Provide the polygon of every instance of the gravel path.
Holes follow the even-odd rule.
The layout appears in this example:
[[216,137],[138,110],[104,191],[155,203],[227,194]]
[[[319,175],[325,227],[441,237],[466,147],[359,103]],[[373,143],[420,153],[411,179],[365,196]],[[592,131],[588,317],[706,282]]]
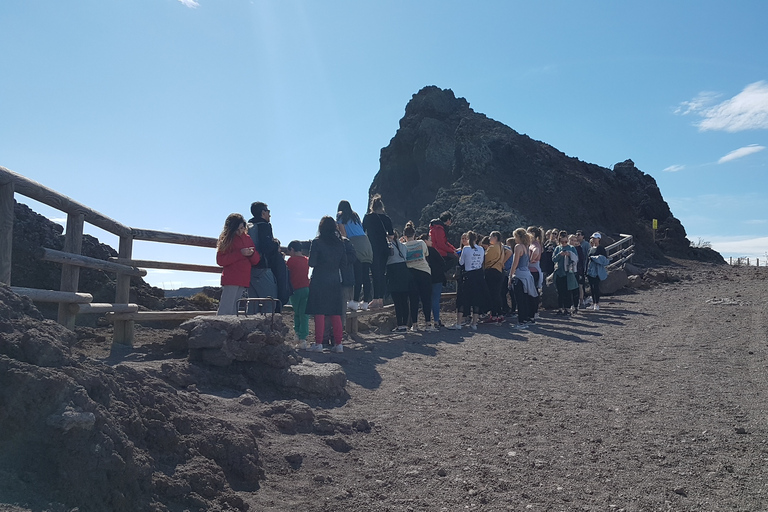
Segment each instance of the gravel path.
[[688,263],[668,270],[681,280],[656,286],[650,290],[605,298],[600,312],[587,311],[567,320],[545,312],[535,329],[518,333],[508,326],[481,325],[478,332],[467,331],[360,337],[361,341],[342,355],[318,354],[313,359],[340,362],[347,373],[349,399],[330,406],[333,416],[351,421],[363,417],[374,426],[370,433],[349,435],[350,452],[337,452],[317,442],[317,436],[300,434],[273,439],[263,455],[297,451],[303,455],[302,466],[279,473],[286,463],[275,455],[266,481],[251,503],[256,509],[353,510],[528,510],[535,511],[612,510],[637,511],[660,510],[768,510],[768,447],[766,374],[767,360],[768,274],[763,268],[695,267]]

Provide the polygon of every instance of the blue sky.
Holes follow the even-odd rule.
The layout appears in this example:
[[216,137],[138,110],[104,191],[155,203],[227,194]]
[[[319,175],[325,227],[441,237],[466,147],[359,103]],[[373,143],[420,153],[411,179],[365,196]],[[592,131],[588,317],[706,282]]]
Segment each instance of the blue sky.
[[[725,255],[765,258],[768,249],[768,214],[763,197],[768,186],[768,31],[768,2],[660,1],[636,2],[594,1],[483,1],[115,0],[2,0],[0,14],[0,165],[42,183],[129,226],[216,237],[230,212],[248,213],[250,202],[261,199],[270,205],[275,233],[283,242],[314,237],[320,216],[333,214],[339,199],[348,199],[359,213],[365,212],[368,188],[378,169],[379,150],[390,142],[411,96],[427,84],[451,89],[477,111],[581,160],[608,167],[627,158],[656,179],[663,195],[693,241],[709,241]],[[214,250],[136,242],[135,258],[212,264]],[[217,275],[150,271],[148,282],[166,288],[218,283]],[[62,218],[59,212],[19,197],[45,216]],[[92,227],[89,231],[116,248],[117,238]]]

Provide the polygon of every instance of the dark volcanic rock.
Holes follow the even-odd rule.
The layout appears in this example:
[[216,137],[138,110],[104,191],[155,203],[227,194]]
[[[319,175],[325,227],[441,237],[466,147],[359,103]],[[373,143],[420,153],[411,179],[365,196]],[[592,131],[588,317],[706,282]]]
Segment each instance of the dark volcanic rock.
[[[112,367],[97,361],[72,358],[69,348],[75,334],[52,321],[43,320],[26,299],[14,295],[7,286],[0,286],[0,468],[0,495],[10,503],[28,503],[33,510],[41,510],[122,511],[151,510],[248,510],[231,486],[244,490],[256,490],[263,476],[256,437],[250,427],[206,415],[200,395],[178,390],[149,369],[121,364]],[[217,505],[226,500],[228,507]]]
[[[431,220],[447,209],[454,213],[454,223],[449,232],[449,240],[456,245],[462,232],[472,229],[484,235],[497,228],[507,237],[514,228],[533,224],[570,230],[599,231],[611,234],[627,233],[634,235],[642,257],[656,259],[666,255],[723,261],[716,252],[693,249],[679,220],[673,216],[653,177],[637,169],[631,159],[617,164],[613,170],[587,163],[566,155],[548,144],[535,140],[473,110],[465,99],[455,97],[452,91],[429,86],[418,92],[407,105],[397,133],[381,153],[380,168],[369,190],[370,195],[380,193],[396,229],[400,230],[408,220],[413,220],[421,233],[426,231]],[[658,229],[654,243],[652,219],[658,219]]]

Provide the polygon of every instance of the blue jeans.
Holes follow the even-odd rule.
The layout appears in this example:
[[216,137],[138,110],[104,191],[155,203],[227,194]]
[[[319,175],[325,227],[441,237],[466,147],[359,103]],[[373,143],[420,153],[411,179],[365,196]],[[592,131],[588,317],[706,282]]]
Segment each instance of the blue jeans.
[[442,290],[443,285],[441,281],[436,283],[432,283],[432,289],[431,302],[432,314],[435,325],[440,325],[440,302]]

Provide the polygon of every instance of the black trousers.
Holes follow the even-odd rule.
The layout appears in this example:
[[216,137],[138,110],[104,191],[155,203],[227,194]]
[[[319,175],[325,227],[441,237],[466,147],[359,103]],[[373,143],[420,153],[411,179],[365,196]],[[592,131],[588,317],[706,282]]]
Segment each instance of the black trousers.
[[529,321],[533,319],[533,315],[531,311],[532,301],[533,297],[525,293],[522,281],[516,278],[513,278],[513,288],[518,310],[518,323]]
[[600,287],[600,281],[599,277],[587,276],[589,281],[591,294],[592,299],[594,304],[599,304],[601,294]]
[[[558,295],[558,308],[563,309],[569,309],[572,305],[572,293],[568,290],[567,283],[567,277],[565,276],[560,277],[556,276],[555,279],[555,283]],[[576,291],[578,292],[578,288]]]
[[376,299],[383,299],[386,294],[386,280],[385,275],[388,256],[387,251],[382,253],[374,253],[373,262],[371,265],[371,271],[373,286],[373,297]]
[[371,281],[370,277],[371,263],[363,263],[359,261],[355,261],[354,266],[355,278],[355,282],[353,294],[353,301],[359,301],[361,297],[361,290],[363,295],[362,300],[365,302],[370,302],[372,296],[371,289]]
[[431,276],[429,273],[411,268],[409,270],[411,278],[409,284],[410,319],[412,324],[418,324],[418,318],[419,302],[421,302],[426,323],[431,321],[431,301],[432,287]]
[[498,316],[501,312],[502,307],[501,302],[500,288],[502,285],[502,273],[496,269],[490,268],[485,270],[485,275],[484,275],[489,297],[488,304],[492,316]]
[[391,292],[391,294],[394,305],[397,326],[404,326],[408,324],[409,310],[409,294],[406,290],[405,292]]

